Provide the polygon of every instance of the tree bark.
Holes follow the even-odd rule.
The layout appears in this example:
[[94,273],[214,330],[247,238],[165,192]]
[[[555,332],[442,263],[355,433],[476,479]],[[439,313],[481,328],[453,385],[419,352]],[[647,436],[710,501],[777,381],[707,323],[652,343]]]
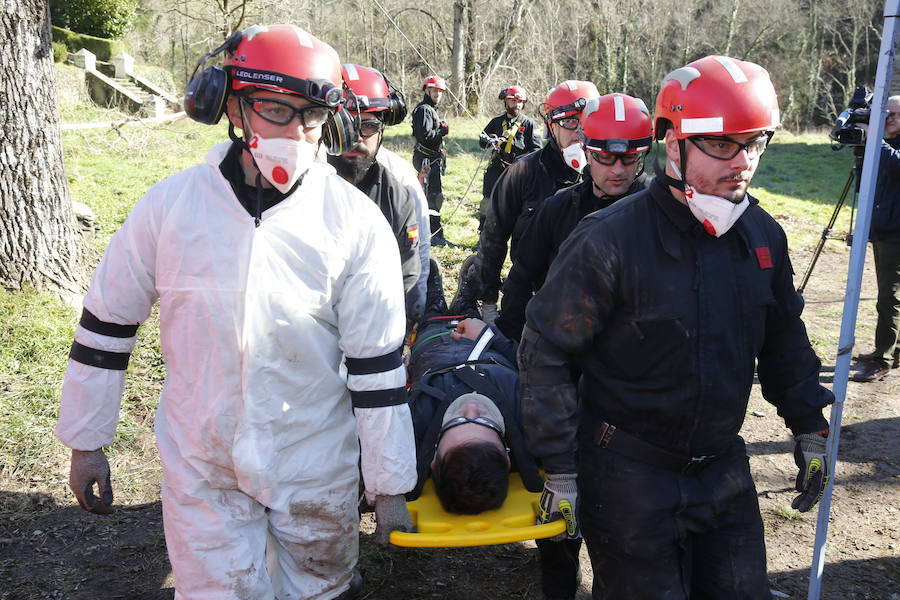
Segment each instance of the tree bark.
[[465,14],[465,5],[464,0],[454,0],[453,7],[453,43],[451,51],[451,73],[449,86],[458,99],[465,97],[464,82],[464,48],[465,26],[464,22]]
[[57,91],[51,43],[49,10],[46,0],[4,0],[0,9],[0,100],[2,124],[0,138],[4,138],[0,150],[0,285],[12,290],[28,286],[49,290],[71,300],[81,294],[80,241],[68,191],[64,167],[56,102]]

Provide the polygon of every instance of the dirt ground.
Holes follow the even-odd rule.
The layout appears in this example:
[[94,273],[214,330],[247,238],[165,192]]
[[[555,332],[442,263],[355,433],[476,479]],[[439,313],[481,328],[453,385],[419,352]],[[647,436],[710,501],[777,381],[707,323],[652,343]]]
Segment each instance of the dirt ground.
[[[0,521],[0,599],[151,599],[172,598],[173,582],[163,537],[160,503],[129,504],[127,490],[118,496],[123,502],[113,516],[94,516],[81,511],[63,485],[51,491],[38,490],[33,482],[21,481],[11,489],[0,490],[0,504],[21,507]],[[824,570],[822,598],[900,600],[900,444],[897,440],[900,429],[900,370],[879,383],[848,383]],[[533,542],[471,549],[375,551],[373,539],[374,524],[370,513],[362,521],[360,569],[364,579],[364,598],[541,599],[536,551]],[[761,399],[757,384],[754,389],[743,431],[748,446],[766,530],[770,582],[775,598],[806,598],[816,525],[816,511],[803,515],[789,510],[795,473],[790,436],[773,408]],[[837,241],[828,241],[806,292],[805,320],[824,364],[822,382],[830,386],[833,378],[850,249]],[[869,251],[853,353],[871,350],[874,328],[874,275]],[[583,583],[579,598],[588,598],[592,578],[587,555],[582,551]],[[808,263],[811,249],[804,249],[792,256],[798,281]],[[780,217],[783,227],[821,231],[821,225]],[[148,442],[148,459],[156,453]],[[67,464],[47,466],[63,471]]]

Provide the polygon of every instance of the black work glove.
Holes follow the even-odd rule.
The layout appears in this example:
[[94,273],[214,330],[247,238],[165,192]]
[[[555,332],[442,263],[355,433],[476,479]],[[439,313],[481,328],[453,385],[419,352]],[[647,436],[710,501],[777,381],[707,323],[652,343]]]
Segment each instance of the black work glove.
[[445,136],[449,134],[449,124],[445,121],[441,121],[439,125],[439,131],[441,136]]
[[374,509],[376,521],[375,542],[376,546],[380,551],[390,546],[390,533],[395,530],[405,532],[413,531],[412,521],[406,505],[405,496],[400,494],[397,495],[377,495]]
[[[102,450],[84,451],[72,449],[69,485],[80,505],[84,509],[96,514],[110,514],[114,512],[112,505],[113,499],[113,491],[111,485],[111,477],[109,464]],[[96,481],[100,497],[95,496],[93,492],[93,486]]]
[[795,487],[801,494],[794,499],[791,506],[801,512],[807,512],[819,501],[829,481],[829,471],[826,453],[826,438],[819,433],[808,433],[795,436],[796,443],[794,453],[794,460],[799,469]]
[[578,493],[575,474],[548,474],[545,482],[539,505],[540,510],[537,520],[540,525],[561,519],[566,520],[566,531],[550,538],[551,541],[562,541],[568,539],[576,539],[581,537],[577,517],[577,505]]

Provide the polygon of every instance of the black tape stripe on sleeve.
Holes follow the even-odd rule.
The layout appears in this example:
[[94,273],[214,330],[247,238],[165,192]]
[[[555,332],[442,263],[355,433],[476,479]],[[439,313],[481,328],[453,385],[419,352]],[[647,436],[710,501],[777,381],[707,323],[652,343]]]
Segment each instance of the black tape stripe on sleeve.
[[369,358],[354,358],[346,357],[345,361],[349,375],[365,375],[391,371],[402,365],[402,361],[401,354],[402,348],[399,348],[392,352],[381,356]]
[[371,391],[355,391],[351,390],[351,397],[353,408],[374,408],[401,405],[407,403],[407,396],[405,388],[395,388],[390,389]]
[[87,347],[75,341],[72,345],[69,356],[72,360],[90,366],[112,370],[125,370],[128,365],[130,357],[130,353],[122,353],[99,350]]
[[82,313],[80,320],[80,325],[84,328],[92,332],[111,337],[122,338],[128,338],[136,335],[139,325],[122,325],[102,321],[84,307]]

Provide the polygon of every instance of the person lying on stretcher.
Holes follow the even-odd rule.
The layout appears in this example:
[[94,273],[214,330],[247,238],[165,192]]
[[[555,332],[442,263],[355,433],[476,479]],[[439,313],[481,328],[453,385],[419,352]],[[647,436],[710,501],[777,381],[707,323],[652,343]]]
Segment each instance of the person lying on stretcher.
[[408,371],[410,383],[410,404],[416,438],[418,479],[416,488],[406,496],[408,500],[417,499],[428,477],[432,476],[437,496],[446,512],[461,514],[476,514],[501,506],[506,498],[510,468],[518,470],[527,490],[534,492],[542,491],[543,481],[535,460],[526,450],[521,427],[521,401],[516,360],[517,343],[508,339],[478,318],[477,306],[454,306],[455,316],[449,313],[436,263],[432,260],[425,315],[418,325],[411,349]]

